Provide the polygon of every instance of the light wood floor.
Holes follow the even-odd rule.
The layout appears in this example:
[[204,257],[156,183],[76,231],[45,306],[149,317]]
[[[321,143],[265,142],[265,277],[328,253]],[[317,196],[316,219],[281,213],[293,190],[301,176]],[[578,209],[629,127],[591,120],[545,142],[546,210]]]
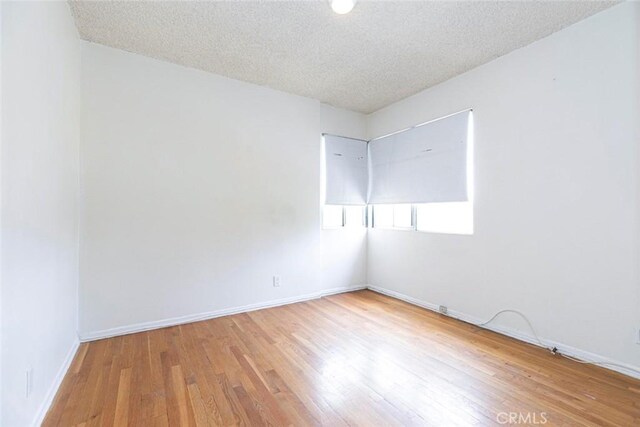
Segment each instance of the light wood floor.
[[546,425],[640,426],[640,381],[610,371],[566,360],[534,347],[367,290],[312,301],[82,344],[45,421],[44,426],[135,425],[139,426],[234,425],[431,425],[438,426],[499,425],[498,421],[508,421],[509,413],[521,413],[524,426],[547,420]]

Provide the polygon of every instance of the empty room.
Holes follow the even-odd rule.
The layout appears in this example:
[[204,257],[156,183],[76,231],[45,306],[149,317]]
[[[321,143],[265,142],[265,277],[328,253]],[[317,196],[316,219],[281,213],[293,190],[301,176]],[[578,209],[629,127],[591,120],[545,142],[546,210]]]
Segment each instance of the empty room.
[[439,426],[640,426],[640,1],[404,1],[354,0],[116,1],[0,1],[0,426]]

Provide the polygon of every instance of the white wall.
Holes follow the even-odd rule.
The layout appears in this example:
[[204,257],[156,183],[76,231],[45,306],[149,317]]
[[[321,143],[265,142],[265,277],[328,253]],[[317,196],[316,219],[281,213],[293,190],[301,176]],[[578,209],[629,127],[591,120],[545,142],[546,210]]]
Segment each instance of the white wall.
[[[25,427],[38,419],[46,408],[77,340],[78,212],[80,61],[80,45],[67,2],[4,2],[2,6],[2,71],[1,218],[2,247],[1,270],[2,292],[2,398],[3,414],[0,424],[7,427]],[[25,397],[26,371],[30,366],[33,371],[31,396]]]
[[[365,133],[365,118],[361,115],[323,105],[319,102],[90,43],[82,43],[82,90],[83,104],[81,166],[82,195],[80,269],[80,337],[96,336],[111,329],[310,294],[326,289],[366,284],[366,231],[320,231],[319,200],[320,140],[323,131],[361,138]],[[271,286],[274,273],[282,276],[281,288]]]
[[[639,261],[640,228],[639,183],[640,99],[639,4],[626,3],[607,10],[542,40],[368,116],[370,138],[470,107],[474,109],[475,129],[475,232],[474,236],[445,235],[398,231],[372,230],[368,237],[368,279],[370,283],[429,303],[446,304],[449,308],[484,320],[503,308],[516,308],[526,313],[542,337],[629,364],[640,368],[640,345],[636,344],[640,325],[640,284]],[[496,324],[529,332],[521,321],[507,317]]]

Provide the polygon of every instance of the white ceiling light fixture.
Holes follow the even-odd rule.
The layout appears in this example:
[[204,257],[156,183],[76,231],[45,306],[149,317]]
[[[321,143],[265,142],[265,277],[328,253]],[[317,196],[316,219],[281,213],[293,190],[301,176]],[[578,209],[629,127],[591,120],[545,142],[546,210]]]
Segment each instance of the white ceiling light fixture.
[[356,0],[331,0],[331,6],[334,12],[338,14],[346,14],[350,12],[353,8],[355,4]]

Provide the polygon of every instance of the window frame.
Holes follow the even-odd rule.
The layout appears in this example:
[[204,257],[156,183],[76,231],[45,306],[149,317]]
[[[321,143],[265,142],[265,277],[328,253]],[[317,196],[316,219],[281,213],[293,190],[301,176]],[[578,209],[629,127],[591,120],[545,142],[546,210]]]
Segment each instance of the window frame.
[[[365,229],[369,227],[369,212],[368,205],[322,205],[321,212],[321,230],[356,229],[361,227]],[[339,206],[341,209],[341,225],[335,226],[325,226],[324,218],[325,214],[325,206]],[[347,217],[346,210],[348,206],[356,206],[360,207],[362,211],[361,222],[358,226],[351,225],[347,225]]]
[[[355,229],[358,228],[363,227],[366,229],[368,226],[368,212],[367,205],[342,205],[343,211],[343,228]],[[355,225],[353,224],[349,225],[347,211],[351,207],[356,207],[360,209],[360,215],[359,224]]]
[[393,218],[393,223],[394,221],[393,229],[402,230],[417,230],[416,215],[416,208],[414,204],[410,204],[410,225],[408,226],[396,226],[395,224],[396,214],[395,210],[395,206],[394,205]]
[[[322,205],[321,212],[321,216],[320,220],[321,224],[321,229],[324,230],[335,230],[345,228],[345,213],[344,206],[342,205]],[[341,225],[333,226],[329,226],[325,225],[325,210],[326,206],[340,206],[341,210]]]
[[416,212],[416,204],[410,204],[411,208],[411,225],[406,227],[395,226],[395,207],[394,203],[389,205],[392,206],[392,226],[375,226],[375,209],[376,205],[371,205],[371,228],[374,228],[390,230],[411,231],[417,231]]

